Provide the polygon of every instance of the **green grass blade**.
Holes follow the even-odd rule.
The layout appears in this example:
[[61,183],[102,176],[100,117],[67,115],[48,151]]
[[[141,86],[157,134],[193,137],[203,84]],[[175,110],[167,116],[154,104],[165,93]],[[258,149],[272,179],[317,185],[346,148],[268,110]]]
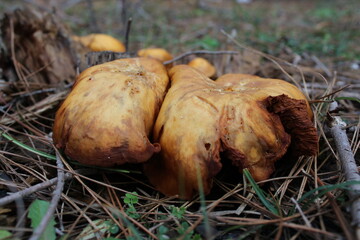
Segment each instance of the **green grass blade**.
[[[299,205],[301,203],[303,203],[302,207],[305,211],[312,202],[313,204],[315,200],[323,196],[327,193],[334,190],[339,189],[349,190],[348,189],[349,185],[360,184],[360,181],[348,181],[346,182],[340,183],[338,184],[321,186],[317,188],[311,190],[305,193],[298,201]],[[287,216],[292,216],[295,212],[295,206],[288,212]]]
[[248,169],[244,169],[243,172],[243,173],[251,185],[258,196],[260,200],[268,210],[272,212],[274,214],[279,216],[279,212],[277,208],[267,199],[264,193],[260,187],[257,184],[251,175]]
[[359,103],[360,103],[360,99],[355,97],[337,97],[333,99],[337,101],[340,100],[346,100],[355,101]]
[[[54,155],[48,154],[46,153],[33,148],[19,141],[14,138],[3,132],[2,131],[1,136],[2,136],[13,143],[22,148],[38,155],[49,159],[52,160],[56,160],[56,158]],[[108,171],[122,173],[132,173],[141,174],[141,172],[140,171],[117,169],[113,168],[109,168],[94,166],[88,165],[73,161],[69,161],[71,164],[86,167],[91,168]]]
[[5,133],[2,132],[1,135],[2,136],[8,140],[12,142],[22,148],[38,155],[41,156],[45,157],[51,160],[56,160],[56,157],[52,155],[48,154],[33,148],[17,140],[10,136]]
[[[349,186],[357,184],[360,184],[360,181],[346,181],[346,182],[330,185],[321,186],[317,188],[313,189],[306,193],[300,198],[298,202],[300,203],[306,200],[307,200],[308,204],[310,202],[312,202],[317,198],[319,198],[326,194],[328,192],[338,189],[342,189],[347,190]],[[319,193],[315,194],[313,194],[317,192]]]
[[198,163],[196,161],[196,166],[197,180],[199,188],[200,205],[200,209],[203,216],[203,220],[205,228],[206,236],[207,237],[211,237],[206,235],[211,235],[211,229],[208,216],[206,209],[206,205],[204,189],[203,185],[202,176]]

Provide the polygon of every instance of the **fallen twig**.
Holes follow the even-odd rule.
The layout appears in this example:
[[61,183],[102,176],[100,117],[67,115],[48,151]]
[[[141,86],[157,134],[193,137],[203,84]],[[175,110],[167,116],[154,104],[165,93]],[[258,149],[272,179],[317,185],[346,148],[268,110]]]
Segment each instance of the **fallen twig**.
[[132,18],[129,18],[127,22],[125,36],[125,48],[128,53],[129,51],[129,39],[131,26],[132,20]]
[[[67,91],[63,91],[61,92],[50,95],[42,100],[37,102],[38,103],[34,104],[27,108],[27,113],[25,113],[21,116],[19,116],[19,113],[9,114],[2,116],[4,117],[0,119],[0,124],[7,125],[14,124],[12,123],[18,122],[19,119],[23,120],[24,118],[28,120],[37,118],[38,115],[40,115],[46,111],[53,108],[54,106],[53,104],[58,102],[62,100],[63,98],[67,93]],[[1,109],[0,107],[0,111],[5,112]]]
[[42,234],[45,230],[50,220],[54,213],[59,201],[61,197],[61,194],[63,190],[65,179],[64,165],[63,164],[58,152],[56,151],[57,170],[58,174],[57,180],[57,184],[56,188],[53,193],[53,197],[52,199],[45,215],[42,219],[39,225],[34,231],[32,235],[29,239],[32,240],[36,240],[40,239]]
[[[345,130],[346,124],[339,116],[331,116],[329,113],[328,116],[330,131],[333,137],[342,167],[342,170],[345,176],[346,181],[360,181],[360,177],[357,165]],[[348,194],[352,202],[351,206],[352,224],[355,228],[357,239],[360,239],[360,184],[356,184],[349,186]],[[336,102],[330,103],[330,111],[336,110],[337,106]]]
[[[49,180],[30,187],[25,189],[11,194],[11,195],[4,197],[0,199],[0,207],[17,200],[18,199],[24,198],[24,197],[53,185],[58,181],[58,177],[56,177],[54,178]],[[66,173],[64,177],[64,180],[67,180],[73,177],[71,173]]]
[[298,203],[294,198],[289,199],[294,203],[296,208],[299,212],[304,221],[306,226],[310,228],[312,227],[310,222],[306,216],[305,215]]
[[233,55],[238,54],[240,53],[236,51],[213,51],[203,50],[199,50],[197,51],[193,51],[187,52],[176,57],[168,61],[163,62],[164,65],[167,65],[177,61],[181,59],[190,55],[203,54],[212,54],[216,55],[227,54]]
[[[21,229],[25,228],[26,221],[25,214],[25,207],[24,202],[22,198],[18,198],[15,200],[17,216],[17,220],[16,229]],[[24,231],[18,230],[16,230],[14,234],[14,236],[18,238],[22,238],[24,233]],[[0,174],[0,179],[3,179],[10,182],[11,180],[7,174],[3,172],[1,173]],[[17,188],[11,185],[7,185],[8,189],[12,192],[17,192]]]

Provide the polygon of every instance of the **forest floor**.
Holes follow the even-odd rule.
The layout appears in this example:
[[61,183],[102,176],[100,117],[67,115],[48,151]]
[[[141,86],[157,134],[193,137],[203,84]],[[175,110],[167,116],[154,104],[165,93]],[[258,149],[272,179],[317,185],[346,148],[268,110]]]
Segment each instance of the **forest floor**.
[[[56,21],[43,21],[52,26],[64,26],[68,35],[85,35],[91,33],[107,33],[124,42],[129,17],[131,21],[128,51],[135,53],[140,49],[148,47],[163,47],[175,56],[199,50],[209,51],[201,54],[215,65],[218,76],[230,72],[254,74],[264,77],[283,79],[298,86],[308,98],[312,108],[319,137],[319,152],[317,157],[285,158],[279,161],[271,178],[259,186],[224,162],[224,169],[215,177],[212,192],[206,196],[200,195],[188,202],[174,197],[167,197],[156,191],[143,174],[141,166],[127,165],[116,168],[96,169],[71,163],[61,166],[51,139],[54,117],[59,105],[66,96],[74,79],[78,62],[74,61],[70,69],[65,66],[51,68],[52,61],[38,65],[27,61],[26,54],[32,54],[33,59],[44,54],[33,50],[27,34],[33,30],[26,27],[20,30],[1,19],[0,40],[0,91],[1,95],[0,142],[0,239],[28,239],[33,233],[35,221],[40,221],[49,204],[58,196],[54,213],[42,239],[129,239],[356,239],[358,233],[351,208],[354,201],[349,197],[348,190],[359,182],[346,179],[336,145],[329,129],[329,118],[340,117],[346,124],[346,132],[355,160],[359,166],[360,126],[360,48],[358,41],[360,34],[360,2],[356,0],[308,1],[265,1],[255,0],[251,2],[210,0],[167,1],[73,0],[50,1],[40,0],[17,1],[3,0],[0,4],[0,14],[9,13],[27,4],[53,16]],[[4,204],[4,197],[14,191],[36,189]],[[61,174],[66,183],[61,193],[53,194]],[[70,56],[65,48],[64,51],[52,53],[60,59]],[[59,70],[58,75],[70,77],[57,82],[48,80],[57,78],[54,68]],[[190,54],[173,64],[185,63],[197,54]],[[212,51],[236,51],[237,55],[215,54]],[[329,105],[335,101],[339,106],[333,111],[329,111]],[[52,30],[40,30],[44,37]],[[64,155],[62,161],[68,163],[68,159]],[[29,23],[38,19],[29,19]]]

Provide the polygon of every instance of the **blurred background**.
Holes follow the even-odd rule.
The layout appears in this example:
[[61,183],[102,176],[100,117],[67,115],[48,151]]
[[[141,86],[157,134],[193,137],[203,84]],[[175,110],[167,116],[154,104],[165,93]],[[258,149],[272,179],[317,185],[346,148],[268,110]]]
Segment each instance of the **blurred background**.
[[28,0],[21,1],[12,0],[2,0],[0,4],[0,13],[8,11],[24,4],[31,4],[39,7],[47,11],[53,11],[64,21],[74,34],[83,35],[90,33],[106,33],[123,40],[127,19],[132,18],[130,41],[130,50],[153,46],[166,48],[174,54],[186,51],[203,49],[210,50],[223,50],[226,46],[226,37],[220,32],[221,28],[240,42],[270,54],[277,55],[286,49],[299,54],[308,53],[322,58],[327,63],[334,63],[360,60],[360,47],[357,40],[360,35],[360,1],[354,0],[268,0],[228,0],[224,1],[218,0],[154,0],[150,1],[136,0]]

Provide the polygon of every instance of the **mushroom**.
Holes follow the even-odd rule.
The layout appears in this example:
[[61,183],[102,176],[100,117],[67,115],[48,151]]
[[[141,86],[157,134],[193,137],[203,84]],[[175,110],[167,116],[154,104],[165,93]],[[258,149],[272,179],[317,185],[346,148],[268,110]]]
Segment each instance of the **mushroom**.
[[196,57],[188,63],[188,65],[197,69],[201,72],[206,76],[210,78],[214,76],[216,73],[216,69],[209,61],[205,59],[200,57]]
[[180,198],[189,199],[199,191],[198,176],[200,176],[204,193],[209,194],[212,184],[212,179],[222,168],[220,153],[228,159],[240,172],[243,168],[248,168],[254,179],[260,181],[267,179],[274,171],[274,163],[284,155],[292,144],[291,151],[298,155],[315,155],[317,151],[317,134],[312,121],[313,115],[305,96],[293,85],[282,80],[268,79],[247,75],[237,74],[224,75],[216,81],[211,80],[197,70],[185,65],[177,65],[170,70],[171,86],[164,100],[154,127],[154,141],[160,143],[162,150],[144,165],[144,170],[150,181],[158,190],[167,195],[179,195]]
[[148,57],[156,59],[162,62],[168,61],[174,58],[173,57],[167,50],[166,50],[162,48],[145,48],[147,49],[142,49],[137,52],[138,56],[143,57]]
[[100,166],[112,166],[127,163],[138,163],[146,161],[156,152],[160,151],[160,145],[156,143],[152,144],[148,139],[166,91],[169,79],[165,67],[156,60],[148,58],[132,58],[128,59],[121,59],[88,68],[78,76],[72,90],[57,111],[53,128],[53,139],[57,148],[62,149],[71,158],[85,164]]
[[126,51],[125,46],[124,44],[115,38],[109,35],[103,34],[89,34],[91,35],[83,36],[74,36],[72,37],[74,41],[77,41],[89,48],[93,51],[109,51],[120,52],[124,52]]

